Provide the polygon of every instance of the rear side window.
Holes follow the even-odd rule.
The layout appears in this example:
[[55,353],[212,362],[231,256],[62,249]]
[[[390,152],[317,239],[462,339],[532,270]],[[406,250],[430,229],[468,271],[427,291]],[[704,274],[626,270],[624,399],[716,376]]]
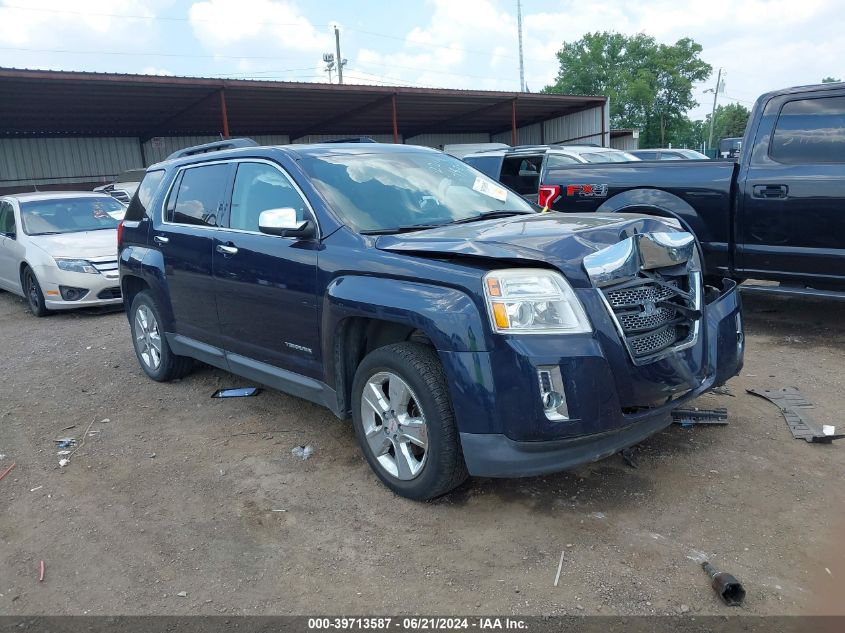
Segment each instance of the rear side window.
[[173,223],[214,227],[218,226],[219,214],[223,191],[227,182],[228,164],[213,164],[185,169],[177,181],[177,186],[170,196],[167,207],[166,220]]
[[822,98],[797,100],[788,102],[782,107],[773,136],[770,148],[770,158],[782,163],[800,164],[845,163],[845,97],[826,97]]
[[155,170],[147,173],[143,178],[136,193],[133,197],[126,212],[124,219],[128,221],[139,221],[148,216],[148,208],[163,179],[165,172],[164,170]]

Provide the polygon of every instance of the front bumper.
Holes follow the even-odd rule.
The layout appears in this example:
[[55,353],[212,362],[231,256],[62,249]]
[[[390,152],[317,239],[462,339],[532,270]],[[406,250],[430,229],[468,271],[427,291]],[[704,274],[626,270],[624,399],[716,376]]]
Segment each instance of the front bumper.
[[[704,328],[696,345],[648,366],[634,367],[621,350],[620,340],[613,344],[605,323],[595,323],[596,336],[589,340],[568,340],[566,355],[550,353],[546,343],[529,341],[513,349],[521,350],[508,361],[505,353],[467,353],[446,363],[453,391],[474,378],[473,393],[452,394],[465,459],[470,475],[498,477],[529,476],[561,471],[601,459],[639,442],[671,424],[671,410],[735,376],[742,368],[744,340],[740,299],[734,282],[727,280],[721,294],[705,306]],[[548,420],[540,407],[535,368],[557,363],[565,378],[566,396],[572,416],[567,420],[555,422]],[[642,399],[653,402],[648,406],[622,406]]]
[[[63,310],[87,307],[93,307],[115,305],[121,305],[123,300],[120,294],[120,283],[116,270],[113,274],[69,272],[53,266],[36,266],[35,272],[43,293],[46,308],[50,310]],[[59,286],[74,288],[83,288],[89,291],[81,299],[72,301],[63,300]]]

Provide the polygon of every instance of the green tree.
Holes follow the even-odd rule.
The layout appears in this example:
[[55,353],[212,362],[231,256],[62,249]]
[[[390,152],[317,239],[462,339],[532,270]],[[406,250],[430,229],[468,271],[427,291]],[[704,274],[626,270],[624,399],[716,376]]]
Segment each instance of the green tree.
[[842,81],[840,80],[842,79],[831,77],[833,76],[829,76],[822,79],[822,83],[834,83]]
[[588,95],[607,95],[610,100],[610,118],[612,126],[637,128],[641,129],[641,142],[643,146],[664,145],[688,124],[685,113],[697,105],[692,95],[693,84],[707,79],[712,70],[711,66],[699,58],[703,47],[686,37],[671,45],[660,44],[652,37],[642,34],[630,36],[614,32],[586,33],[578,42],[564,43],[557,55],[560,67],[555,83],[544,88],[543,92]]
[[[739,137],[743,136],[750,116],[750,111],[742,105],[737,103],[733,103],[722,106],[718,106],[716,109],[713,138],[715,143],[720,139],[730,137]],[[705,118],[704,125],[705,129],[709,130],[711,116],[708,114]]]

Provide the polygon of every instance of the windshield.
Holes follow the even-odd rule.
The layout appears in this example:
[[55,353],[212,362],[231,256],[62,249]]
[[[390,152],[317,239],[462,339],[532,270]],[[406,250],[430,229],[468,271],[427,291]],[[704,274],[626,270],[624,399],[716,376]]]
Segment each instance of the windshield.
[[601,152],[580,153],[580,156],[589,163],[604,163],[611,162],[613,163],[639,161],[640,159],[633,155],[622,151],[603,151]]
[[89,197],[39,200],[20,203],[21,219],[24,232],[29,235],[69,233],[116,228],[126,208],[119,202],[109,197],[102,197]]
[[441,152],[413,152],[355,153],[340,152],[304,158],[301,164],[318,190],[350,226],[357,231],[381,231],[403,227],[444,224],[493,212],[509,211],[532,213],[536,210],[522,198],[458,159]]

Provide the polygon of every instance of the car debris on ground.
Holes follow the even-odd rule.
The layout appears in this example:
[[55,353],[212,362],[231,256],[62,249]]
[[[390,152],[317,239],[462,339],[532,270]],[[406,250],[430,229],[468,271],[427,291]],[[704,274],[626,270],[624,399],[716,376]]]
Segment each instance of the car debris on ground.
[[792,434],[795,439],[803,439],[810,443],[830,443],[834,440],[844,438],[845,434],[836,434],[835,425],[820,425],[813,421],[806,411],[814,407],[795,386],[779,389],[747,389],[748,393],[768,400],[779,408]]
[[723,425],[728,425],[728,412],[726,408],[704,409],[694,407],[692,408],[682,408],[676,409],[671,412],[673,423],[678,424],[685,428],[698,424]]
[[292,455],[304,461],[310,458],[314,452],[314,448],[310,445],[299,445],[301,446],[294,447],[291,451]]
[[729,606],[740,606],[743,602],[747,593],[738,579],[726,572],[718,571],[708,561],[702,561],[702,568],[707,572],[711,579],[713,588],[723,601]]
[[240,388],[235,388],[219,389],[212,394],[211,398],[223,398],[246,397],[256,396],[261,392],[261,388],[251,387],[242,387]]

